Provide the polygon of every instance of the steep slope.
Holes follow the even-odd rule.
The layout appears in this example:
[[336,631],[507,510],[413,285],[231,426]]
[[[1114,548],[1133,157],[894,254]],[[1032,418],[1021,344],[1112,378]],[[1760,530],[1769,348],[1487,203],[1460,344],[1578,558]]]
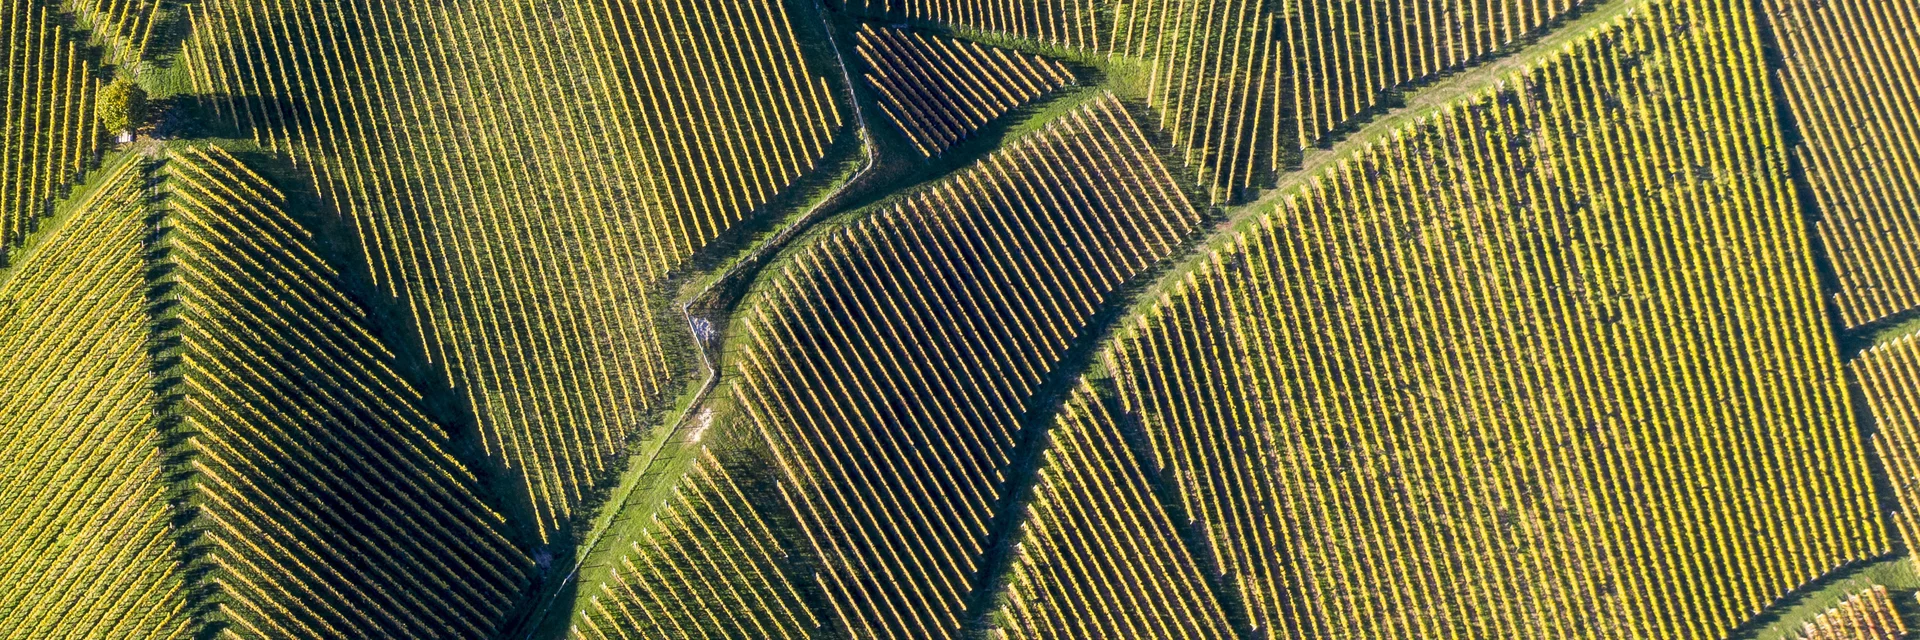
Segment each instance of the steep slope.
[[1486,93],[1427,116],[1288,194],[1275,208],[1171,278],[1101,358],[1125,413],[1093,431],[1140,424],[1138,463],[1164,477],[1175,507],[1200,531],[1194,554],[1214,558],[1258,633],[1274,637],[1720,637],[1791,591],[1837,567],[1890,550],[1818,289],[1807,227],[1792,196],[1752,9],[1737,0],[1675,0],[1645,3]]
[[98,172],[84,193],[21,250],[13,267],[0,274],[0,622],[0,638],[181,638],[193,635],[176,543],[166,457],[168,447],[156,425],[157,406],[148,314],[147,237],[152,208],[148,201],[146,163],[125,154]]
[[178,413],[191,450],[191,498],[202,539],[194,552],[213,568],[206,579],[216,590],[217,624],[242,637],[478,638],[491,636],[522,590],[533,563],[501,535],[502,519],[472,493],[477,480],[444,451],[446,435],[415,408],[420,398],[391,368],[391,353],[365,329],[365,312],[336,288],[337,276],[308,247],[309,235],[284,210],[284,196],[220,147],[185,147],[173,153],[166,166],[169,211],[165,224],[171,329],[179,360],[167,374],[178,381],[167,400]]
[[1225,638],[1234,636],[1221,603],[1210,590],[1193,555],[1182,544],[1176,523],[1156,499],[1147,474],[1128,452],[1116,419],[1091,387],[1082,387],[1067,401],[1052,432],[1039,480],[1029,507],[1032,513],[1009,580],[998,637],[1015,639],[1092,637],[1133,638]]

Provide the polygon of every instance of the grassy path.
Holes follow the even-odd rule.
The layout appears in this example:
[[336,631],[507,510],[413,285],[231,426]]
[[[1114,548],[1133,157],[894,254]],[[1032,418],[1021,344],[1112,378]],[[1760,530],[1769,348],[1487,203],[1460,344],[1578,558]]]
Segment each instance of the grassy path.
[[1800,629],[1818,615],[1833,607],[1846,597],[1878,585],[1888,590],[1908,627],[1913,629],[1920,620],[1915,609],[1916,592],[1920,590],[1920,573],[1916,573],[1913,562],[1905,556],[1881,559],[1836,570],[1784,597],[1763,613],[1732,631],[1727,637],[1731,640],[1789,640]]
[[[860,215],[916,184],[928,182],[998,147],[998,139],[976,143],[975,148],[902,173],[890,169],[874,175],[878,155],[893,156],[864,118],[863,96],[852,72],[827,11],[815,5],[852,100],[865,161],[803,213],[713,276],[680,304],[683,318],[699,343],[705,377],[697,391],[684,399],[669,426],[647,436],[583,546],[586,550],[567,577],[541,594],[547,601],[527,627],[527,637],[562,637],[571,618],[599,588],[606,570],[639,535],[692,462],[701,428],[726,412],[723,373],[727,317],[764,269],[811,239],[823,219]],[[1610,0],[1548,25],[1519,43],[1420,84],[1404,87],[1400,103],[1375,111],[1332,144],[1305,150],[1295,165],[1251,202],[1223,209],[1216,224],[1189,237],[1186,247],[1142,276],[1101,313],[1043,386],[1043,391],[1065,389],[1094,366],[1093,355],[1106,348],[1112,327],[1146,306],[1179,280],[1212,248],[1225,243],[1270,213],[1282,199],[1336,164],[1367,149],[1374,142],[1456,102],[1487,92],[1578,38],[1647,4],[1650,0]],[[1846,596],[1874,584],[1882,584],[1910,603],[1920,579],[1904,559],[1884,559],[1834,572],[1783,598],[1778,604],[1733,632],[1732,639],[1765,640],[1780,638]],[[1093,68],[1099,83],[1052,97],[1005,130],[1005,139],[1040,125],[1102,88],[1126,96],[1132,81],[1130,60],[1066,56]],[[969,632],[982,633],[994,597],[1012,564],[1010,554],[991,552],[983,580],[969,599]],[[1037,474],[1041,446],[1017,454],[1009,500],[995,510],[1009,515],[1019,512]],[[1033,432],[1022,437],[1040,444],[1061,398],[1043,392],[1026,417]],[[1035,43],[963,32],[952,33],[990,44],[1059,58],[1059,51]],[[1920,317],[1901,317],[1898,322],[1858,333],[1855,340],[1876,340],[1920,330]],[[1018,517],[997,519],[994,536],[1008,544],[1018,536]],[[565,616],[552,614],[561,596],[573,594]],[[1177,158],[1164,157],[1170,167],[1180,167]]]
[[[641,442],[589,532],[577,549],[584,549],[566,576],[540,592],[537,599],[544,601],[524,625],[526,638],[564,638],[574,615],[599,591],[607,571],[644,531],[651,518],[695,460],[700,436],[717,414],[710,400],[722,377],[721,355],[725,341],[715,327],[723,326],[724,316],[744,290],[740,283],[749,280],[801,230],[811,226],[874,168],[877,159],[870,129],[857,96],[850,101],[863,160],[863,165],[833,182],[835,186],[814,198],[802,213],[713,276],[678,304],[680,314],[694,341],[705,374],[699,386],[690,396],[681,397],[667,424],[653,430]],[[816,0],[813,5],[834,56],[834,62],[851,97],[856,90],[848,62],[824,7]],[[555,616],[554,605],[571,593],[571,603],[562,616]]]

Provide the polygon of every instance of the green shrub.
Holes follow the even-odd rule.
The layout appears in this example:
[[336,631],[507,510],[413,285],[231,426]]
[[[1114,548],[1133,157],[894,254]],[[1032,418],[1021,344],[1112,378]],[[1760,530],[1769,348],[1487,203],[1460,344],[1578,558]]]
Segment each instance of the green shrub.
[[97,113],[102,125],[110,132],[118,133],[134,130],[145,124],[148,116],[148,104],[145,90],[125,78],[121,78],[114,81],[101,92],[97,100]]

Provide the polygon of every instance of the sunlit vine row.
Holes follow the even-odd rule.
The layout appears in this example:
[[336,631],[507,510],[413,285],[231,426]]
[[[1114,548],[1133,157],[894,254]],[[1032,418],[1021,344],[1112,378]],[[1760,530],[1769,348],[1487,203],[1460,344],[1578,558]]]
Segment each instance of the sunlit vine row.
[[1328,136],[1384,102],[1384,92],[1459,67],[1509,45],[1581,4],[1581,0],[1314,0],[1281,4],[1256,0],[1134,0],[1114,4],[1112,53],[1145,62],[1146,96],[1183,160],[1198,170],[1216,201],[1234,200],[1265,184],[1297,151],[1320,143]]
[[845,627],[855,637],[937,638],[958,635],[997,507],[1004,497],[1007,466],[1038,386],[1121,286],[1172,251],[1199,220],[1117,100],[1103,95],[937,184],[819,237],[769,275],[743,308],[737,398],[748,419],[770,443],[791,509],[824,568],[818,576],[828,599],[844,607]]
[[1090,429],[1125,431],[1137,422],[1144,457],[1104,462],[1156,470],[1258,632],[1273,637],[1393,637],[1718,638],[1828,570],[1884,554],[1889,546],[1822,305],[1809,234],[1793,198],[1752,7],[1737,0],[1651,1],[1539,60],[1495,90],[1423,117],[1335,166],[1173,277],[1103,357],[1124,413]]
[[0,257],[23,240],[41,218],[51,213],[54,201],[64,195],[65,188],[90,165],[106,137],[93,116],[93,97],[98,85],[93,65],[84,57],[72,33],[60,26],[53,15],[37,2],[13,1],[0,8],[0,48],[4,48],[4,70],[0,70]]
[[194,634],[180,577],[162,434],[156,426],[156,400],[147,307],[147,199],[145,162],[123,155],[98,172],[86,191],[25,248],[10,269],[0,273],[0,622],[0,638],[186,638]]

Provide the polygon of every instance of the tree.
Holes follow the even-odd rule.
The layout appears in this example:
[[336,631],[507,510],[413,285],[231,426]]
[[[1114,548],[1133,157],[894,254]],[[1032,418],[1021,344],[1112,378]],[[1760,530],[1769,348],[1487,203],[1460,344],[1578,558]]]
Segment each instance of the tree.
[[102,125],[110,132],[120,133],[134,130],[144,125],[149,114],[146,91],[126,78],[121,78],[114,81],[100,93],[97,102],[97,113]]

